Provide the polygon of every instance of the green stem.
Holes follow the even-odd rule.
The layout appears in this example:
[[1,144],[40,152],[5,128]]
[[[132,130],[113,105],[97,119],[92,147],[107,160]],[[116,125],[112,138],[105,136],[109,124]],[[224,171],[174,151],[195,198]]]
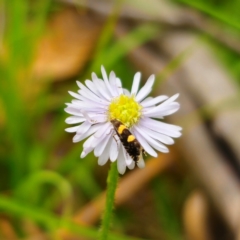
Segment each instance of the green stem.
[[118,178],[117,161],[111,163],[111,168],[109,171],[107,181],[107,189],[106,198],[105,209],[103,214],[100,232],[99,236],[99,240],[107,240],[111,221],[112,213],[114,205],[114,199],[117,186]]

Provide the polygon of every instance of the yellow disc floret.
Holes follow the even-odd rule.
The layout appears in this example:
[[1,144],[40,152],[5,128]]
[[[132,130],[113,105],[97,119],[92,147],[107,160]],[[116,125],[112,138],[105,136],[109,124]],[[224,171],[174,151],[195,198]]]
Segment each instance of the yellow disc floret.
[[142,106],[137,102],[136,101],[134,96],[132,96],[120,95],[120,96],[112,100],[112,102],[110,103],[108,112],[109,116],[109,120],[116,119],[122,122],[125,126],[129,128],[133,126],[133,125],[137,123],[141,116],[141,112]]

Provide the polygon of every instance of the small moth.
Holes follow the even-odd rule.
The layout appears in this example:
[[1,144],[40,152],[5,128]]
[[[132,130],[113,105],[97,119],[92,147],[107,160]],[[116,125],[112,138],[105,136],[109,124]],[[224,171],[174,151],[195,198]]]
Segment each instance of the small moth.
[[144,150],[139,142],[126,126],[123,123],[116,119],[112,119],[111,122],[125,149],[132,159],[136,162],[138,162],[140,158],[143,153],[146,154]]

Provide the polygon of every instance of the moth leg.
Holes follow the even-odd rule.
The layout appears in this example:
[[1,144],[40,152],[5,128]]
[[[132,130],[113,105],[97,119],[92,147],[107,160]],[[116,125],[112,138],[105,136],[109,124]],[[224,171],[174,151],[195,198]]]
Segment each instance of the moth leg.
[[147,155],[147,154],[145,150],[143,148],[142,150],[142,155],[143,153],[146,157]]
[[112,133],[114,129],[112,127],[109,132],[108,134],[107,132],[107,135],[112,134]]
[[119,140],[120,142],[119,138],[117,139],[116,140],[116,136],[119,136],[115,133],[114,132],[113,137],[117,144],[118,144]]

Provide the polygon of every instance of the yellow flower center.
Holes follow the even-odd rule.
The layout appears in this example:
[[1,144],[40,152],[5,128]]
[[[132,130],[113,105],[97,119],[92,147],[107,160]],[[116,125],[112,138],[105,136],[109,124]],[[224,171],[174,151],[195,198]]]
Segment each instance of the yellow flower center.
[[109,106],[108,114],[109,116],[109,120],[116,119],[122,122],[125,126],[129,128],[133,126],[133,125],[137,123],[141,116],[141,112],[142,106],[135,100],[134,96],[129,97],[129,96],[124,95],[120,95],[120,96],[112,100],[112,101]]

